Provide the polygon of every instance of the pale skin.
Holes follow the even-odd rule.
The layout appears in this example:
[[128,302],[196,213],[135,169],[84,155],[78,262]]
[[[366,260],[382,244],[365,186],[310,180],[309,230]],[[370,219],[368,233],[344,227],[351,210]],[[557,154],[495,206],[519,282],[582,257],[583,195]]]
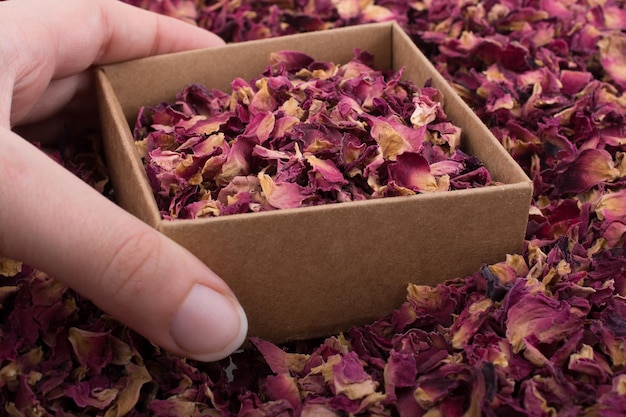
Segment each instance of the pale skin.
[[[190,253],[126,212],[56,163],[29,141],[53,139],[61,122],[76,115],[77,108],[95,115],[92,76],[94,66],[152,55],[221,45],[224,41],[209,32],[177,20],[145,11],[114,0],[11,0],[0,3],[0,165],[0,256],[22,261],[47,273],[89,299],[103,310],[170,352],[203,361],[213,361],[226,357],[243,343],[247,330],[246,317],[234,294],[218,276]],[[83,113],[78,120],[90,120]]]

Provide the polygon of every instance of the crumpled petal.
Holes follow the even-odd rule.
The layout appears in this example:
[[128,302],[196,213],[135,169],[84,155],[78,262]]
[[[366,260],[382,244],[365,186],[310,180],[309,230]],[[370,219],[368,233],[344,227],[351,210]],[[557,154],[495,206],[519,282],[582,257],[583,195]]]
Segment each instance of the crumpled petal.
[[612,157],[607,151],[600,149],[584,149],[574,161],[567,165],[565,171],[556,178],[554,183],[556,191],[560,194],[574,194],[584,192],[601,183],[613,181],[620,176],[619,170],[615,166]]
[[388,165],[389,182],[398,186],[409,189],[416,192],[427,192],[440,191],[440,184],[430,170],[430,166],[424,157],[417,153],[411,152],[406,152],[397,156],[396,162]]
[[260,172],[258,176],[262,191],[270,205],[278,209],[294,208],[302,206],[302,202],[307,196],[305,189],[296,183],[284,182],[277,183],[268,175]]

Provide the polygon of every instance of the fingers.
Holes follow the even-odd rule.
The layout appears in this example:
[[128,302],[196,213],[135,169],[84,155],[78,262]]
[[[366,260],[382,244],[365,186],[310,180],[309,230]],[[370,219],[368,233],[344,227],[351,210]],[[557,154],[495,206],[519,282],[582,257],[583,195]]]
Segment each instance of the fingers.
[[119,208],[8,129],[0,128],[0,194],[4,203],[0,206],[0,255],[21,260],[50,274],[90,299],[103,310],[169,351],[199,360],[210,361],[221,359],[234,351],[244,340],[247,330],[246,317],[235,297],[224,282],[189,252]]
[[[224,43],[219,37],[207,31],[176,19],[134,7],[117,0],[22,0],[0,3],[0,63],[2,63],[4,80],[0,82],[0,96],[13,98],[12,106],[3,98],[0,102],[0,126],[9,126],[9,121],[5,118],[10,115],[10,125],[24,123],[33,108],[51,80],[63,79],[79,73],[93,65],[122,61],[151,55],[216,46]],[[63,95],[58,101],[52,101],[46,114],[50,113],[50,109],[59,108],[68,98]]]
[[[218,35],[179,20],[154,13],[128,5],[116,0],[99,0],[101,13],[95,24],[96,28],[91,30],[101,32],[100,48],[94,62],[98,64],[103,64],[159,54],[218,46],[225,43]],[[58,69],[72,72],[71,68],[61,67]],[[78,2],[85,4],[82,0],[65,0]]]
[[116,0],[91,0],[87,2],[80,0],[20,0],[20,2],[8,2],[2,5],[5,16],[1,21],[15,28],[24,26],[23,22],[28,22],[27,29],[4,29],[8,33],[17,33],[29,38],[26,44],[29,48],[23,48],[24,38],[17,45],[26,50],[20,51],[19,59],[33,58],[46,65],[40,58],[51,60],[54,65],[53,78],[63,78],[77,73],[94,64],[103,64],[159,54],[216,46],[224,44],[223,40],[213,33],[176,19],[144,10]]

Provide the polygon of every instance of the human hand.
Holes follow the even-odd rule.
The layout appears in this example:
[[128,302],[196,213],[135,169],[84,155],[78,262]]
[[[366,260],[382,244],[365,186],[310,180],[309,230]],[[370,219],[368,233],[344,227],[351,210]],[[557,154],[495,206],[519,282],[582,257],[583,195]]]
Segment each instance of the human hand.
[[35,139],[47,137],[65,110],[90,109],[79,97],[89,97],[92,66],[162,53],[214,46],[223,43],[217,36],[186,23],[139,9],[115,0],[13,0],[0,3],[0,145],[0,255],[20,260],[53,276],[89,299],[107,313],[171,352],[202,361],[218,360],[230,354],[241,345],[247,333],[247,319],[233,293],[220,278],[189,252],[123,210],[59,165],[16,132],[27,134]]

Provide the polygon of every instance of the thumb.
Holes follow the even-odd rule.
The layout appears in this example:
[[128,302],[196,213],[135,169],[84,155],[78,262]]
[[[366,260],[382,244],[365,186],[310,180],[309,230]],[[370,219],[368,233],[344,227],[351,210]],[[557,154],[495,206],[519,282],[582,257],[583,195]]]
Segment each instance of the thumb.
[[247,330],[246,316],[233,293],[221,279],[188,251],[115,205],[18,135],[4,128],[0,129],[0,193],[3,203],[0,208],[0,254],[26,263],[50,274],[89,299],[104,311],[170,352],[203,361],[214,361],[226,357],[243,343]]

